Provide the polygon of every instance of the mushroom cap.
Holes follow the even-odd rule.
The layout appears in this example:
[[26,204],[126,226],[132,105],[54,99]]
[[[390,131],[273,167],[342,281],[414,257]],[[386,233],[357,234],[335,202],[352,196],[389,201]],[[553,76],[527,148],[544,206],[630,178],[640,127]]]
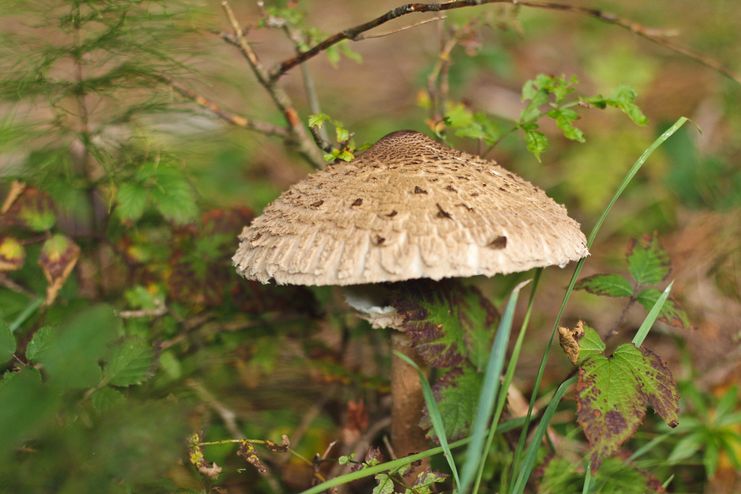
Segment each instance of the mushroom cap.
[[272,279],[279,284],[317,285],[351,285],[425,278],[436,280],[448,277],[491,276],[553,265],[563,266],[588,255],[586,240],[577,223],[567,215],[566,209],[549,198],[542,190],[493,162],[450,148],[414,131],[398,131],[384,137],[353,161],[331,165],[310,175],[291,187],[272,203],[240,235],[240,245],[232,260],[243,277],[267,283]]

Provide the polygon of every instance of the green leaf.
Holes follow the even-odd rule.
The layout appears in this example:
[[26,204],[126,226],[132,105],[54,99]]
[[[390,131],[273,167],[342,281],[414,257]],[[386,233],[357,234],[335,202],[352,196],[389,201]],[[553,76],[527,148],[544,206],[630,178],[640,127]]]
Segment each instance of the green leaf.
[[0,320],[0,364],[7,362],[13,355],[16,349],[16,340],[9,326],[4,322]]
[[627,258],[629,270],[632,276],[638,284],[655,284],[665,279],[668,275],[670,271],[670,260],[668,254],[659,243],[657,235],[652,235],[644,236],[641,240],[634,242],[629,250]]
[[0,420],[0,458],[9,453],[23,441],[30,439],[53,417],[57,409],[58,394],[51,392],[42,382],[40,373],[33,368],[27,367],[16,373],[6,373],[4,377],[0,382]]
[[598,333],[592,328],[579,321],[574,329],[559,327],[559,341],[562,348],[573,365],[580,365],[585,361],[593,356],[602,354],[606,347]]
[[154,174],[156,186],[151,189],[151,197],[155,207],[165,218],[179,224],[187,223],[195,218],[198,212],[194,191],[182,172],[174,167],[159,166]]
[[[668,298],[665,302],[659,314],[658,320],[675,327],[680,328],[687,329],[691,328],[691,324],[687,314],[678,304],[673,298]],[[638,301],[647,311],[651,309],[660,297],[662,292],[654,288],[650,288],[640,292],[637,296]]]
[[579,379],[577,388],[578,404],[578,421],[588,439],[592,453],[592,464],[596,470],[602,460],[616,452],[620,445],[633,435],[643,420],[648,405],[672,427],[678,424],[678,394],[670,371],[657,355],[649,350],[630,344],[622,344],[612,356],[596,355],[583,362],[579,370]]
[[624,112],[636,125],[645,125],[648,120],[639,107],[635,103],[637,97],[637,93],[633,88],[626,86],[620,86],[616,91],[613,98],[607,100],[608,104],[617,108]]
[[597,274],[582,279],[575,285],[575,289],[585,290],[590,293],[597,295],[615,297],[629,297],[633,295],[633,288],[630,282],[620,275],[614,274]]
[[110,306],[98,305],[81,312],[68,322],[51,330],[51,334],[47,336],[48,340],[38,352],[35,359],[43,365],[49,377],[49,383],[60,388],[71,388],[75,389],[92,387],[99,383],[101,376],[99,361],[103,359],[108,352],[109,347],[117,335],[117,329],[120,323]]
[[118,345],[113,351],[111,356],[104,369],[103,379],[110,384],[116,386],[125,387],[136,384],[140,384],[152,376],[152,369],[154,354],[151,346],[139,340],[127,340]]
[[170,379],[174,380],[179,379],[182,375],[182,367],[179,361],[173,352],[169,351],[165,351],[159,357],[159,367]]
[[50,343],[52,332],[52,328],[49,326],[43,326],[36,331],[26,347],[26,357],[32,361],[36,361],[41,354],[45,351]]
[[125,397],[121,392],[113,388],[107,386],[95,391],[91,398],[91,403],[93,408],[98,414],[102,414],[121,405],[125,402]]
[[331,122],[331,118],[328,114],[324,113],[320,113],[316,114],[309,115],[308,123],[309,127],[314,128],[320,128],[327,122]]
[[442,368],[459,366],[466,358],[477,368],[481,369],[485,365],[498,316],[496,310],[477,288],[465,286],[458,282],[448,281],[440,283],[430,283],[420,282],[410,289],[401,291],[392,299],[392,304],[404,320],[403,327],[418,355],[429,365]]
[[527,148],[536,158],[540,163],[542,153],[548,148],[548,139],[539,129],[538,124],[531,123],[520,126],[525,133],[525,139]]
[[[449,439],[454,440],[465,436],[469,431],[477,405],[483,379],[483,375],[469,365],[449,372],[435,383],[434,390],[437,401],[437,406],[442,417],[446,434]],[[421,425],[425,428],[429,427],[429,419],[425,415]]]
[[116,195],[117,211],[118,215],[124,220],[132,221],[136,221],[141,218],[146,208],[148,199],[148,194],[147,189],[143,187],[139,184],[134,182],[126,182],[120,186]]
[[21,242],[14,238],[9,236],[0,236],[0,272],[12,271],[20,269],[24,263],[26,255],[25,250]]
[[647,472],[640,470],[629,463],[616,458],[609,458],[605,460],[599,470],[591,473],[591,490],[582,490],[581,483],[585,476],[581,470],[579,464],[568,459],[556,457],[549,461],[544,469],[542,479],[538,486],[537,494],[556,494],[582,492],[591,492],[603,494],[645,494],[649,492],[664,492],[657,480]]
[[375,475],[376,485],[372,490],[372,494],[393,494],[395,485],[393,480],[386,472],[381,474]]
[[699,450],[705,446],[706,440],[701,433],[697,432],[688,435],[681,439],[675,446],[671,452],[667,460],[668,464],[673,464],[687,460],[697,453]]
[[575,110],[568,108],[557,108],[548,112],[548,116],[554,119],[558,127],[566,138],[572,140],[579,142],[585,142],[585,138],[583,132],[572,124],[580,117]]

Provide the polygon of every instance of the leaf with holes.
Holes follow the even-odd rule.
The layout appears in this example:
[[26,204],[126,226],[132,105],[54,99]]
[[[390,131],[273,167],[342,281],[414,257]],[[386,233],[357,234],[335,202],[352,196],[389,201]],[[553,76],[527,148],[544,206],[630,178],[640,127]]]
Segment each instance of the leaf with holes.
[[25,250],[22,244],[15,238],[7,236],[0,236],[0,272],[17,270],[22,267],[25,260]]
[[614,274],[598,274],[581,279],[574,288],[583,290],[596,295],[615,297],[629,297],[633,295],[633,288],[630,282],[620,275]]
[[670,271],[670,260],[667,253],[660,244],[657,235],[654,234],[645,236],[631,245],[628,252],[627,259],[629,270],[632,276],[638,284],[655,284],[665,279],[668,275]]
[[103,379],[113,386],[126,387],[136,384],[140,384],[152,376],[152,369],[154,353],[151,347],[142,341],[136,340],[129,340],[123,342],[114,349],[103,371]]
[[[691,328],[691,324],[687,314],[673,298],[668,298],[664,304],[659,315],[658,320],[675,327],[687,329]],[[637,296],[638,302],[649,312],[661,295],[661,291],[654,288],[650,288],[640,292]]]
[[[436,382],[433,388],[439,411],[442,417],[446,435],[449,440],[455,440],[466,435],[470,429],[471,423],[475,413],[484,376],[468,365],[462,368],[450,371]],[[428,429],[428,437],[434,437],[434,432],[431,428],[431,423],[425,409],[420,426],[424,429]]]
[[468,359],[476,368],[481,369],[485,365],[498,317],[497,311],[478,289],[466,286],[453,281],[435,283],[419,282],[408,289],[395,294],[392,304],[403,319],[402,328],[410,338],[413,347],[421,358],[429,365],[436,367],[456,367]]
[[591,446],[593,468],[597,468],[603,459],[615,453],[620,446],[633,435],[643,420],[649,405],[671,427],[678,425],[678,393],[670,371],[657,355],[652,352],[629,343],[619,346],[612,356],[595,355],[587,359],[581,364],[577,388],[578,420]]
[[45,303],[48,305],[54,302],[61,288],[69,276],[72,270],[76,264],[80,254],[80,248],[69,238],[61,234],[57,234],[46,240],[42,247],[38,262],[48,282]]

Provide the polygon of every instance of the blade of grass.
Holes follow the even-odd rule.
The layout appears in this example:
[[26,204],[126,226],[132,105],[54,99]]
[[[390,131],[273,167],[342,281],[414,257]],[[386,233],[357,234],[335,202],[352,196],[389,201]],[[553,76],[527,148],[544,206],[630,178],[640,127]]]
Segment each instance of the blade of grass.
[[640,347],[647,336],[650,330],[653,326],[670,294],[673,285],[672,281],[665,289],[659,297],[640,326],[633,339],[632,342],[636,347]]
[[497,430],[497,426],[507,400],[508,392],[510,386],[515,372],[528,326],[534,302],[535,296],[543,269],[538,267],[534,275],[526,312],[520,328],[518,336],[508,363],[508,365],[502,385],[502,390],[499,395],[494,415],[489,431],[481,462],[480,462],[476,478],[472,492],[477,493],[480,487],[486,462]]
[[586,469],[585,475],[584,486],[583,484],[582,494],[589,494],[589,493],[591,489],[591,482],[592,478],[591,473],[591,462],[589,462]]
[[[542,380],[550,351],[560,322],[581,271],[587,259],[583,258],[576,265],[555,319],[549,339],[540,362],[529,404],[525,425],[522,429],[515,452],[512,469],[513,475],[520,470],[520,463],[528,433],[529,424]],[[601,228],[614,205],[621,196],[634,177],[657,148],[673,135],[680,128],[688,121],[687,117],[680,117],[673,125],[659,136],[640,156],[626,174],[618,188],[594,225],[587,239],[587,247],[591,248]]]
[[35,312],[44,302],[43,298],[38,297],[32,300],[16,318],[10,325],[10,329],[11,333],[13,333],[24,324],[27,319],[32,316]]
[[[327,480],[300,493],[301,494],[318,494],[326,491],[332,488],[381,473],[396,470],[411,463],[443,453],[442,447],[436,447],[419,453],[366,468]],[[502,423],[499,427],[499,432],[506,432],[521,427],[524,422],[523,418],[517,418]],[[471,436],[449,444],[450,449],[453,450],[468,444],[471,440]]]
[[460,480],[457,468],[449,446],[443,420],[429,382],[423,371],[420,368],[412,359],[400,352],[394,352],[396,356],[414,368],[418,373],[422,388],[424,398],[433,429],[440,443],[441,448],[450,468],[453,478],[456,490],[460,490]]
[[486,432],[489,427],[489,422],[493,413],[505,357],[511,332],[515,309],[520,290],[532,280],[528,280],[519,284],[513,289],[497,330],[484,373],[484,379],[472,428],[471,441],[467,449],[465,462],[463,466],[461,481],[461,492],[466,494],[474,479],[480,463],[485,460],[481,455],[486,438]]
[[559,387],[548,405],[538,426],[535,431],[532,441],[527,449],[522,467],[518,473],[516,481],[510,494],[522,494],[526,486],[528,480],[535,466],[538,450],[550,422],[557,409],[558,405],[566,392],[577,380],[577,375],[563,382]]

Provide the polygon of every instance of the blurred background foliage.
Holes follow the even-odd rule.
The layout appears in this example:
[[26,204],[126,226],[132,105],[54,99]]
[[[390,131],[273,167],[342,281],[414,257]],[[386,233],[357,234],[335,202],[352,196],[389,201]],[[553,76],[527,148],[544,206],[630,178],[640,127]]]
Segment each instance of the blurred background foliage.
[[[236,50],[218,35],[231,29],[217,1],[7,0],[0,14],[0,195],[4,201],[0,225],[0,483],[1,492],[296,492],[318,479],[348,470],[333,459],[380,442],[388,412],[388,336],[354,317],[333,290],[265,286],[239,279],[230,265],[238,233],[270,200],[310,171],[310,165],[279,140],[229,124],[176,90],[181,86],[229,111],[281,126],[283,119]],[[307,63],[323,113],[341,121],[338,146],[354,151],[401,127],[444,135],[449,145],[488,156],[542,187],[588,230],[635,157],[672,121],[684,114],[694,122],[668,141],[634,181],[606,224],[584,274],[621,271],[627,241],[655,230],[673,261],[674,294],[688,313],[694,329],[680,331],[659,323],[649,338],[682,384],[682,428],[670,434],[655,422],[642,429],[626,450],[643,452],[639,458],[612,458],[594,479],[601,492],[643,492],[654,479],[669,480],[669,492],[737,492],[740,425],[734,383],[738,381],[741,308],[741,86],[710,69],[616,27],[576,14],[493,5],[447,12],[445,22],[431,22],[387,36],[345,43]],[[252,2],[233,2],[255,50],[269,66],[294,54],[295,47],[279,28],[270,28],[270,15],[296,22],[308,44],[398,5],[396,1],[265,1],[267,12]],[[676,40],[741,72],[737,2],[588,2],[648,26],[676,30]],[[575,95],[611,97],[622,85],[633,87],[648,124],[638,126],[619,112],[580,107],[576,124],[586,142],[544,117],[537,130],[550,142],[539,160],[528,150],[528,132],[511,131],[528,105],[521,97],[523,85],[540,74],[578,78]],[[574,422],[574,402],[567,400],[552,424],[558,458],[544,458],[533,492],[574,492],[582,488],[584,440]],[[547,270],[514,385],[528,394],[568,273]],[[267,471],[260,473],[230,443],[204,447],[206,463],[189,462],[188,439],[195,432],[205,441],[245,438],[276,441],[287,434],[294,454],[257,447]],[[565,324],[582,318],[596,327],[611,327],[623,308],[613,300],[579,292],[568,309]],[[426,88],[439,60],[441,31],[450,27],[461,36],[449,55],[447,96],[435,120]],[[278,82],[292,98],[305,125],[316,111],[297,67]],[[476,281],[497,307],[522,275]],[[509,460],[495,447],[487,471],[489,493],[499,488],[498,467]],[[571,368],[560,355],[549,363],[545,384],[555,386]],[[377,29],[385,33],[420,20],[409,15]],[[625,328],[637,328],[644,312],[634,307],[624,318]],[[360,483],[354,491],[369,492],[370,485]]]

